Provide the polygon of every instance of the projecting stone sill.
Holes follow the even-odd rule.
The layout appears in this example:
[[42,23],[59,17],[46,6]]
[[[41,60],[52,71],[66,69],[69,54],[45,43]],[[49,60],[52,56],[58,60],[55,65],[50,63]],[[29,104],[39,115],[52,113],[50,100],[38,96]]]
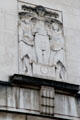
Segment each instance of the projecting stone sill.
[[39,78],[27,76],[18,74],[14,74],[12,77],[11,75],[10,78],[9,84],[13,85],[12,84],[22,85],[26,85],[41,86],[48,86],[53,87],[60,90],[63,90],[70,93],[77,93],[79,90],[79,85],[72,84],[64,82],[50,80]]

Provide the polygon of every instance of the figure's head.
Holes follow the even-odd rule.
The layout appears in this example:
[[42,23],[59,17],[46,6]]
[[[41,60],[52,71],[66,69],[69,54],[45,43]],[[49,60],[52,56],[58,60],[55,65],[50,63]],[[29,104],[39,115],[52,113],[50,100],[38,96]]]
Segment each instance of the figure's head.
[[26,23],[24,24],[29,24],[30,20],[30,15],[24,12],[19,14],[21,22]]
[[57,32],[59,31],[59,24],[55,22],[53,22],[52,25],[52,29]]
[[44,7],[42,6],[38,6],[34,9],[36,9],[36,13],[41,17],[43,17],[45,15],[45,11],[46,11]]
[[58,20],[54,19],[51,21],[52,25],[52,30],[57,31],[55,32],[62,31],[63,24]]

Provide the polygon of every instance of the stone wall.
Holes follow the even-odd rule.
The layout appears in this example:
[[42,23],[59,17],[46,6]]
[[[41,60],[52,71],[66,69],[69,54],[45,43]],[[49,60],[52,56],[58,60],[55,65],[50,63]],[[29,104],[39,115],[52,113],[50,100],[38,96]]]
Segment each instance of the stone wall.
[[[78,0],[77,1],[71,0],[68,1],[64,0],[59,1],[57,0],[52,1],[50,0],[44,1],[46,0],[40,0],[42,1],[36,0],[30,0],[32,1],[27,0],[21,1],[24,2],[35,4],[38,5],[42,5],[45,7],[57,10],[62,11],[63,15],[63,20],[64,32],[65,42],[66,60],[66,65],[67,75],[66,82],[78,84],[80,84],[79,80],[80,74],[80,68],[79,55],[80,57],[79,47],[80,39],[79,41],[80,34],[79,36],[80,28],[80,20],[79,22],[80,16],[80,1]],[[18,73],[18,30],[17,28],[18,22],[17,9],[18,11],[17,5],[18,1],[10,0],[5,1],[3,0],[0,4],[0,34],[1,32],[0,39],[1,42],[0,47],[0,52],[1,50],[0,57],[0,76],[0,80],[4,80],[8,81],[8,77],[13,74],[16,73]]]
[[[68,92],[63,93],[63,91],[57,90],[55,90],[54,99],[55,100],[50,103],[48,101],[50,101],[50,97],[47,102],[46,104],[46,101],[47,99],[45,98],[43,102],[45,107],[45,105],[46,105],[46,109],[42,109],[44,112],[41,111],[41,104],[42,106],[41,102],[42,98],[41,99],[41,94],[40,92],[42,91],[43,87],[42,88],[36,87],[32,86],[34,87],[28,87],[30,86],[24,87],[20,87],[22,88],[15,86],[6,86],[0,85],[0,110],[2,111],[15,112],[19,112],[21,115],[21,113],[25,114],[25,113],[29,114],[38,115],[46,115],[44,116],[51,114],[50,116],[54,116],[56,119],[56,117],[58,118],[71,119],[75,120],[76,119],[80,119],[79,116],[80,118],[79,111],[80,113],[79,106],[79,98],[78,100],[77,96],[73,96],[76,94],[72,94],[74,95],[68,93]],[[53,110],[53,112],[48,113],[49,110],[49,108],[51,109],[49,106],[53,106],[51,105],[55,106],[52,108]],[[50,89],[50,87],[47,87],[46,90]],[[44,88],[44,92],[45,94],[45,86]],[[48,110],[47,112],[46,110],[47,110]]]
[[[27,0],[3,0],[1,1],[0,2],[0,120],[31,120],[29,119],[36,120],[52,120],[50,119],[59,120],[79,120],[80,118],[80,97],[79,92],[78,94],[79,89],[75,89],[75,84],[80,85],[79,76],[80,78],[80,49],[79,51],[80,43],[80,0]],[[51,10],[53,14],[53,10],[61,13],[62,22],[63,26],[64,45],[65,57],[66,79],[61,82],[58,78],[58,83],[55,83],[55,79],[53,79],[54,84],[53,82],[46,83],[44,79],[40,79],[40,77],[44,78],[46,77],[39,76],[39,78],[37,78],[37,83],[32,82],[32,86],[29,82],[24,82],[23,78],[19,77],[16,79],[20,81],[16,84],[14,82],[10,84],[9,77],[15,74],[20,74],[19,67],[19,52],[20,54],[19,47],[19,31],[18,27],[19,23],[19,14],[18,16],[19,10],[19,2],[32,6],[40,5],[46,8],[47,12]],[[47,79],[51,80],[50,76],[49,77],[47,73]],[[44,18],[41,15],[40,17],[39,21]],[[44,69],[46,72],[45,65],[44,67],[43,71],[45,75]],[[34,70],[39,73],[41,71]],[[41,84],[40,80],[44,82]],[[28,81],[27,77],[25,80]],[[53,74],[49,74],[52,76],[53,76]],[[71,83],[72,84],[67,84],[67,83]],[[28,79],[31,80],[31,78]]]
[[17,1],[15,0],[16,1],[12,0],[6,0],[8,1],[2,0],[4,1],[0,1],[0,52],[1,50],[0,55],[0,69],[1,67],[0,72],[0,80],[1,80],[5,81],[4,80],[8,81],[9,74],[10,75],[14,73],[18,72],[18,48],[17,50],[18,45],[17,32]]

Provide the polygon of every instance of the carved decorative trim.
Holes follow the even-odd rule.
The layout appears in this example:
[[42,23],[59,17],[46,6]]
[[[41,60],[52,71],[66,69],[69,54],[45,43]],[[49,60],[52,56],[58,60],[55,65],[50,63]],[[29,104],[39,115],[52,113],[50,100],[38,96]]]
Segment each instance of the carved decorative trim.
[[54,89],[53,87],[49,87],[45,86],[47,87],[43,86],[41,87],[40,96],[40,110],[41,114],[55,115],[54,114],[54,100],[55,96]]

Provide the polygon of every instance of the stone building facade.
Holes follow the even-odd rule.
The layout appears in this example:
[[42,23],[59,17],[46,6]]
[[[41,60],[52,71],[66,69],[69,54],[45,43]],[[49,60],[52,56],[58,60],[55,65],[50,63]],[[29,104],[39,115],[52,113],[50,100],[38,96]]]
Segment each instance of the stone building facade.
[[5,0],[0,1],[0,120],[80,120],[80,49],[79,51],[80,45],[80,0]]

